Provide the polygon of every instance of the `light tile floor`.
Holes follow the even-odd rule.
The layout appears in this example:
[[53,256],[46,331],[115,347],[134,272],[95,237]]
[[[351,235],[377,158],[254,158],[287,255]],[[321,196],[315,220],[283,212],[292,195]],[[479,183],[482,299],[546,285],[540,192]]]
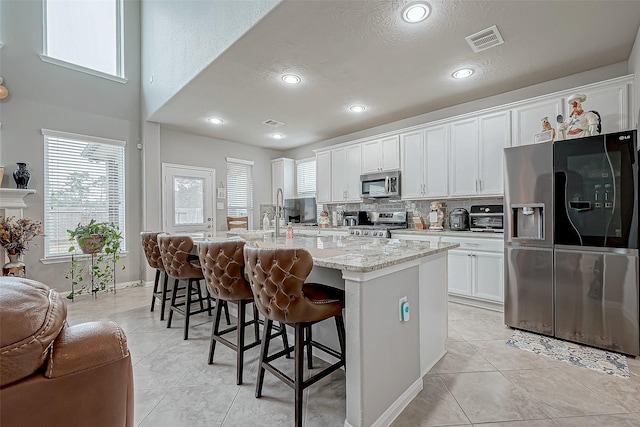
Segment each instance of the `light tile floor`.
[[[501,313],[450,303],[448,353],[424,378],[424,389],[393,423],[394,427],[469,425],[513,427],[539,427],[640,426],[640,360],[628,358],[631,378],[627,380],[576,367],[532,353],[510,347],[504,344],[513,332],[503,325]],[[134,365],[135,397],[135,425],[144,427],[251,426],[287,426],[293,424],[293,391],[267,372],[261,399],[255,399],[254,394],[259,346],[249,351],[245,362],[244,385],[235,385],[235,353],[218,343],[213,366],[207,364],[211,319],[206,314],[196,315],[192,321],[189,340],[182,340],[182,318],[176,315],[171,329],[166,329],[166,321],[159,321],[159,310],[150,313],[151,287],[135,287],[117,291],[116,295],[101,295],[96,299],[84,296],[68,304],[69,324],[93,320],[113,320],[125,330]],[[345,415],[344,371],[338,371],[305,391],[305,426],[324,426],[343,427]],[[280,367],[291,374],[290,362],[283,360]]]

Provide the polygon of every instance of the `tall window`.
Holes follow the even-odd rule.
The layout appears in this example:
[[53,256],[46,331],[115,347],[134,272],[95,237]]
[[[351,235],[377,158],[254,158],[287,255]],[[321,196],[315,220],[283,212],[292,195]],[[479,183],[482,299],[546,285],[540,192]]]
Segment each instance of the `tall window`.
[[43,60],[55,59],[49,62],[72,64],[109,75],[122,77],[122,0],[44,0],[44,55]]
[[301,198],[308,197],[315,197],[316,189],[316,162],[315,158],[308,158],[310,159],[296,160],[296,179],[297,197]]
[[67,133],[43,129],[44,141],[44,159],[45,257],[53,257],[67,254],[70,246],[67,230],[75,228],[78,223],[86,224],[92,219],[100,222],[112,222],[118,225],[124,237],[125,225],[125,182],[124,173],[125,159],[124,152],[125,142],[95,137]]
[[240,159],[227,158],[227,192],[228,216],[248,216],[249,220],[249,229],[252,229],[253,203],[253,178],[252,170],[254,162]]

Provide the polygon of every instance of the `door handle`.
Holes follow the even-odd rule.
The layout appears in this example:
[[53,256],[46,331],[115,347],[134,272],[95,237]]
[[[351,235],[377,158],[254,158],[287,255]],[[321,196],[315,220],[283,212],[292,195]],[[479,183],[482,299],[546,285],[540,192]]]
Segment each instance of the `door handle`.
[[389,193],[390,178],[387,175],[385,178],[385,193]]

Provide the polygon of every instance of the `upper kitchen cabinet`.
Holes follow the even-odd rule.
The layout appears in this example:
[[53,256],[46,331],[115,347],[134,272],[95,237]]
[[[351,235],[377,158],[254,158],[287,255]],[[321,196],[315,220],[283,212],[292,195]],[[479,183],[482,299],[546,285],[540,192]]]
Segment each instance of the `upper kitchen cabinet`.
[[276,205],[276,196],[278,188],[282,188],[284,197],[286,199],[296,198],[295,175],[295,160],[287,158],[278,158],[272,160],[272,203]]
[[444,197],[448,197],[447,149],[448,135],[447,126],[438,126],[432,128],[401,134],[400,140],[402,163],[402,170],[401,183],[403,199],[414,199]]
[[451,187],[450,196],[454,197],[469,196],[503,196],[502,174],[503,170],[503,148],[510,146],[510,111],[505,112],[491,113],[481,116],[452,123],[450,127],[450,175]]
[[397,170],[400,168],[400,150],[399,135],[392,136],[362,143],[362,174],[380,172],[380,171]]
[[331,168],[332,172],[331,176],[332,202],[361,202],[360,192],[361,150],[361,144],[349,145],[351,146],[342,147],[331,150]]
[[513,109],[513,135],[512,137],[513,145],[524,145],[533,144],[535,135],[542,132],[542,119],[547,117],[552,126],[555,127],[557,116],[562,113],[562,103],[560,99],[556,98],[555,99],[539,100],[517,107]]
[[[586,100],[582,104],[583,111],[595,111],[600,115],[601,121],[601,134],[611,133],[631,129],[629,99],[630,83],[624,82],[622,83],[618,82],[615,84],[607,84],[593,85],[585,89],[565,94],[562,100],[565,121],[569,116],[571,109],[567,101],[569,97],[575,93],[581,93],[586,95]],[[556,135],[556,139],[562,139],[562,135]]]
[[332,182],[331,165],[331,151],[324,151],[316,154],[316,203],[330,203],[332,194],[331,189]]

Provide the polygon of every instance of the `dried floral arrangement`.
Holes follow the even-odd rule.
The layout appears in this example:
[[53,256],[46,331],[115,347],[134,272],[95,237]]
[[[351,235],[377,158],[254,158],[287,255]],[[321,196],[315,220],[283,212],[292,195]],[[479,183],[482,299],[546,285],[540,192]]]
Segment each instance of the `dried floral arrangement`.
[[43,234],[42,222],[33,220],[28,218],[17,218],[12,216],[10,217],[4,217],[0,218],[0,245],[10,253],[17,254],[21,254],[28,249],[28,243],[35,237]]

